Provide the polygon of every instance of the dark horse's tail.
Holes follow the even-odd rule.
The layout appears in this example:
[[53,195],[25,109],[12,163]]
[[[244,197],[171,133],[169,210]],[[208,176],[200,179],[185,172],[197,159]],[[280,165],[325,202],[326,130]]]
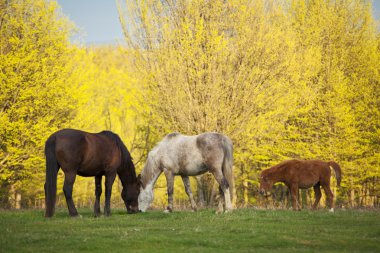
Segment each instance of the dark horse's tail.
[[329,164],[328,165],[334,169],[335,175],[337,181],[337,185],[339,188],[341,180],[342,176],[341,168],[340,167],[336,162],[332,161],[331,161],[327,163]]
[[52,217],[54,213],[55,207],[56,198],[57,182],[57,177],[59,166],[55,153],[55,137],[51,136],[46,142],[45,146],[46,166],[46,174],[45,187],[44,185],[45,191],[45,217]]

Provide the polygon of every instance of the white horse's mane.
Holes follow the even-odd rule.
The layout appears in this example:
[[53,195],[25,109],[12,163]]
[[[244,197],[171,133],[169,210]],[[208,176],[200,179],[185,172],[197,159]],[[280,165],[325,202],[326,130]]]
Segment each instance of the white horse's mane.
[[163,146],[174,139],[183,136],[187,136],[181,134],[177,132],[173,132],[173,133],[168,134],[159,142],[158,142],[148,154],[147,161],[143,169],[142,174],[141,174],[144,179],[148,181],[154,177],[155,173],[159,166],[157,159],[157,153],[162,147]]

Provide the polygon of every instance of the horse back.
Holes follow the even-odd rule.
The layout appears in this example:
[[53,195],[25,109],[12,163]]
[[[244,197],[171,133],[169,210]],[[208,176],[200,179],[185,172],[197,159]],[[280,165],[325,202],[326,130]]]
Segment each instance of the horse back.
[[286,176],[284,177],[290,182],[297,182],[301,188],[308,188],[314,185],[319,182],[329,182],[329,180],[331,173],[330,169],[327,163],[323,161],[317,160],[292,160],[285,162],[285,168],[284,172]]
[[199,135],[189,136],[176,133],[169,134],[153,149],[151,154],[157,159],[157,163],[161,166],[171,170],[176,174],[187,175],[199,175],[211,168],[218,167],[222,165],[226,151],[232,154],[232,142],[224,135],[217,133],[204,133]]
[[54,133],[49,139],[55,139],[55,151],[57,159],[62,168],[67,168],[76,166],[83,160],[84,152],[86,148],[86,144],[85,133],[82,131],[71,129],[64,129]]
[[201,150],[202,153],[206,154],[210,151],[216,149],[223,149],[227,146],[232,148],[232,143],[230,139],[224,135],[217,133],[212,132],[210,133],[204,133],[197,136],[196,137],[196,145],[199,150]]
[[51,138],[55,138],[55,150],[58,162],[63,169],[74,169],[78,170],[78,173],[87,176],[93,176],[99,173],[103,173],[106,167],[117,167],[120,163],[120,154],[115,143],[108,136],[101,133],[90,133],[78,130],[70,129],[63,129],[53,134]]

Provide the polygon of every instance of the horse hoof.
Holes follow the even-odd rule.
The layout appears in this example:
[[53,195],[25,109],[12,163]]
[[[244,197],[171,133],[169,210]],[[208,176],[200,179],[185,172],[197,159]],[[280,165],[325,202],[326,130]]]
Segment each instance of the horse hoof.
[[172,208],[169,206],[168,205],[164,211],[164,213],[171,213],[172,212]]

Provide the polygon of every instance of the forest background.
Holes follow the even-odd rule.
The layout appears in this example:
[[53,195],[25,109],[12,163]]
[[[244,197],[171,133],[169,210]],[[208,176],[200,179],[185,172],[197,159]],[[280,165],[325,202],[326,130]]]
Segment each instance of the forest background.
[[[340,188],[333,186],[337,207],[380,207],[380,38],[378,22],[373,18],[371,1],[358,0],[309,0],[269,1],[175,0],[117,1],[120,21],[126,42],[120,45],[98,46],[85,46],[69,39],[76,33],[75,25],[63,15],[56,1],[40,0],[0,0],[0,208],[42,208],[44,204],[43,186],[45,177],[44,142],[53,132],[63,128],[76,128],[92,132],[110,130],[120,135],[132,154],[138,173],[142,169],[148,152],[166,134],[175,131],[190,135],[211,131],[223,132],[234,141],[235,202],[237,206],[249,206],[282,208],[287,206],[286,188],[280,184],[276,185],[273,199],[262,199],[257,192],[259,171],[288,159],[311,159],[334,160],[342,166],[343,180]],[[217,188],[211,174],[192,180],[193,189],[203,205],[213,205]],[[94,179],[77,177],[73,196],[78,207],[92,207],[94,200]],[[161,176],[156,186],[154,206],[159,207],[166,206],[166,182]],[[175,205],[185,208],[188,204],[182,183],[176,180],[175,193]],[[122,207],[118,180],[113,189],[112,205]],[[62,190],[63,173],[58,178],[58,205],[65,206]],[[308,207],[313,198],[313,191],[302,191],[302,203]]]

